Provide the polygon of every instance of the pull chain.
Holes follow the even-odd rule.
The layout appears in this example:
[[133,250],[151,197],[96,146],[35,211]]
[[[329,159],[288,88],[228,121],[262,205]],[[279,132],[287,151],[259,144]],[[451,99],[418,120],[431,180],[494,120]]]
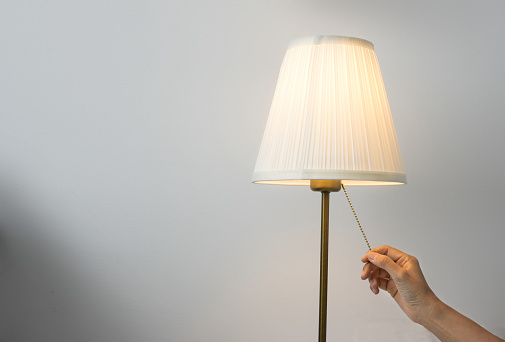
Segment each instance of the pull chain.
[[369,250],[371,250],[371,248],[367,238],[363,230],[356,213],[352,204],[350,200],[344,184],[342,184],[342,189],[343,189],[348,202],[351,208],[358,225],[365,241],[367,245]]

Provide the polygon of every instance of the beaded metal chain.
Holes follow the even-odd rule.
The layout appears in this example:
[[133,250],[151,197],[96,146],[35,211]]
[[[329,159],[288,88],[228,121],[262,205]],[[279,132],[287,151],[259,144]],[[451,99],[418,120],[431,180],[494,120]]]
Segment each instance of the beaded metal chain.
[[363,230],[356,213],[354,208],[350,200],[344,184],[342,184],[342,189],[343,189],[348,202],[351,208],[358,225],[365,241],[367,245],[369,250],[371,250],[371,248],[367,238]]

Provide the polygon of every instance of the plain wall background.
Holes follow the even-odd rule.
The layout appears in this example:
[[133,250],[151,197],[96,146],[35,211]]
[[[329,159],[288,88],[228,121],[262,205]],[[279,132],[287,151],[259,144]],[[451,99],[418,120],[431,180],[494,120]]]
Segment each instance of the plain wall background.
[[[261,1],[0,1],[0,341],[316,341],[317,333],[320,196],[307,188],[255,185],[250,181],[280,67],[289,40],[315,34],[351,35],[375,43],[409,182],[408,186],[349,188],[349,193],[372,246],[390,244],[418,256],[430,286],[444,301],[505,338],[505,312],[503,247],[505,240],[505,182],[503,178],[505,137],[505,26],[503,1]],[[342,192],[331,197],[328,341],[370,341],[375,333],[393,341],[430,341],[423,329],[409,322],[386,293],[375,297],[359,277],[366,247]]]

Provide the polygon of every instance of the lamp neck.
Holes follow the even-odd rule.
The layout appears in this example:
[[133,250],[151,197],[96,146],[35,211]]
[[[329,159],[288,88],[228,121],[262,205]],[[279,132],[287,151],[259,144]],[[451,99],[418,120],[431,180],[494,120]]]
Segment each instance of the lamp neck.
[[336,192],[340,191],[341,187],[341,180],[310,180],[310,187],[312,191],[323,192]]

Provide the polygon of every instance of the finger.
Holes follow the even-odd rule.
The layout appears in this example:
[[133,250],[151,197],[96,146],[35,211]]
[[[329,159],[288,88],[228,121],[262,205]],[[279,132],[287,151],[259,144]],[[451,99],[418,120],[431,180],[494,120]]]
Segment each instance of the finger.
[[395,248],[385,245],[383,246],[377,247],[372,249],[371,251],[377,253],[389,256],[394,262],[398,261],[401,257],[408,256],[407,254]]
[[376,266],[383,269],[389,273],[393,278],[398,277],[403,270],[403,268],[397,264],[388,256],[384,255],[374,252],[368,252],[367,256],[370,262]]
[[371,281],[369,286],[371,291],[376,295],[380,292],[379,291],[376,285]]
[[375,266],[376,268],[372,271],[372,275],[375,277],[385,278],[389,279],[390,277],[389,273],[385,270],[376,266]]
[[378,294],[379,292],[379,286],[378,288],[379,283],[377,279],[378,278],[374,278],[373,275],[369,278],[369,285],[370,289],[374,294]]
[[362,280],[366,279],[370,276],[371,272],[377,268],[378,267],[369,262],[367,262],[363,267],[363,272],[362,270],[361,278]]
[[377,283],[373,278],[369,278],[368,281],[370,285],[370,292],[371,290],[373,294],[379,294],[379,289],[377,285]]
[[379,272],[378,276],[384,278],[390,278],[390,277],[389,273],[385,270],[384,269],[380,269],[375,265],[371,263],[368,263],[363,266],[363,270],[361,275],[361,279],[364,280],[370,277],[371,273],[375,271],[375,270],[379,270]]
[[378,294],[379,293],[380,283],[380,278],[381,270],[383,274],[385,273],[384,270],[379,269],[375,269],[371,274],[369,278],[369,281],[371,289],[374,294]]
[[380,271],[376,271],[378,272],[374,272],[369,280],[370,284],[370,288],[374,294],[378,294],[379,293],[379,289],[382,290],[386,291],[392,295],[397,293],[395,282],[392,279],[384,278],[380,276]]
[[396,301],[396,295],[398,292],[395,282],[391,279],[388,279],[378,278],[378,287],[381,289],[387,291]]
[[388,279],[390,279],[391,278],[389,273],[385,270],[380,268],[379,267],[377,276],[381,278]]
[[368,253],[370,252],[367,252],[361,259],[361,260],[363,263],[367,263],[369,262],[368,257]]
[[387,279],[381,278],[377,278],[377,284],[379,288],[385,291],[387,291],[388,284],[389,280]]
[[378,294],[380,293],[380,289],[381,290],[387,291],[388,281],[388,280],[381,278],[372,278],[370,282],[370,288],[373,293],[377,295]]
[[373,252],[389,256],[390,257],[396,262],[398,260],[403,256],[408,256],[407,254],[395,248],[388,246],[384,245],[379,247],[374,248],[365,254],[361,259],[362,262],[368,262],[368,258],[367,256],[369,252]]

